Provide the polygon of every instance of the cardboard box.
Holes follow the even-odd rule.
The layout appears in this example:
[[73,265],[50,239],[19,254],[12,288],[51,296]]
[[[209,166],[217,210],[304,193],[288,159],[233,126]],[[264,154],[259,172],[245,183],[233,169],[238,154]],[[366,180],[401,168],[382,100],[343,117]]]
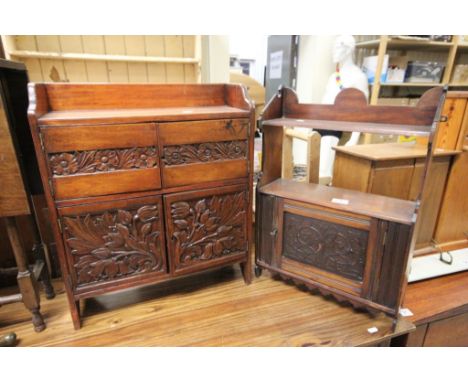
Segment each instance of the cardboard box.
[[409,61],[407,67],[405,79],[405,82],[416,83],[440,83],[445,67],[444,65],[438,62],[420,61]]
[[[367,76],[369,84],[373,84],[374,83],[377,65],[378,56],[368,56],[363,59],[362,70]],[[389,59],[389,55],[385,55],[384,58],[380,80],[381,83],[385,82],[386,78]]]
[[407,56],[391,56],[389,60],[386,79],[385,83],[403,83],[405,78],[406,68],[407,68],[408,60]]

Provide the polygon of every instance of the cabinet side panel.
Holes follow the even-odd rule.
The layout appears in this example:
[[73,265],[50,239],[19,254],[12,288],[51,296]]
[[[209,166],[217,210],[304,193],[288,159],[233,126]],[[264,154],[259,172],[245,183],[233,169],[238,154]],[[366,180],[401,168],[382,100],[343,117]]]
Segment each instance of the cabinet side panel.
[[257,213],[256,223],[257,237],[259,240],[259,251],[256,255],[258,260],[260,260],[268,264],[272,265],[274,250],[274,237],[270,235],[273,233],[275,216],[274,214],[276,199],[274,196],[257,193],[260,199],[258,204],[260,208],[258,215]]
[[389,223],[386,237],[379,283],[377,295],[375,302],[397,310],[400,292],[405,276],[411,238],[411,226],[395,223]]

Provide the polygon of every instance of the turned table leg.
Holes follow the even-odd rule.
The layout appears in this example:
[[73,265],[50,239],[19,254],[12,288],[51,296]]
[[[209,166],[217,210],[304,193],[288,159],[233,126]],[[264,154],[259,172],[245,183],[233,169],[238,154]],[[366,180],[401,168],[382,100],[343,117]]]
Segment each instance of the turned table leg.
[[42,316],[40,312],[40,302],[37,284],[33,274],[29,270],[26,254],[19,237],[15,219],[14,217],[6,217],[6,226],[8,235],[18,269],[18,274],[17,279],[23,302],[27,309],[29,309],[32,314],[32,320],[36,333],[45,329],[45,324]]

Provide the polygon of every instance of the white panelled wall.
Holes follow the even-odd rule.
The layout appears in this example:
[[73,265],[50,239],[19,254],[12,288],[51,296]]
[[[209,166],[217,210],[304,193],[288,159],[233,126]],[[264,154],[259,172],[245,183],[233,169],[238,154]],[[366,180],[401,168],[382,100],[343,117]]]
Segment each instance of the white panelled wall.
[[[331,35],[315,36],[301,35],[299,42],[299,54],[297,80],[297,91],[300,102],[307,103],[320,103],[324,94],[328,78],[335,71],[335,66],[332,61],[332,48],[336,35]],[[307,150],[305,141],[294,140],[293,147],[294,164],[305,164]],[[299,130],[303,130],[307,131],[307,129],[296,128]]]

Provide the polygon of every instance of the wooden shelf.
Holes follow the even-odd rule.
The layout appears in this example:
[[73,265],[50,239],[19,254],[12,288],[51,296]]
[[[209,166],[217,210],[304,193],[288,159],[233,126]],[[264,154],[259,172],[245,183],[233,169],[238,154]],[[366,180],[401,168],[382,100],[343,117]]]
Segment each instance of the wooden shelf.
[[461,51],[466,51],[464,52],[468,51],[468,42],[459,42],[457,48]]
[[46,52],[14,50],[9,52],[9,55],[13,57],[27,58],[63,60],[76,60],[99,61],[130,62],[155,63],[169,63],[192,64],[199,64],[201,59],[188,57],[157,57],[141,56],[119,55],[101,54],[79,53]]
[[[357,157],[373,161],[377,161],[396,160],[414,158],[423,158],[427,156],[427,145],[400,143],[379,143],[377,144],[369,144],[349,146],[337,146],[333,148],[334,150]],[[447,156],[459,154],[462,151],[454,150],[434,149],[434,156]]]
[[440,83],[426,83],[420,82],[422,83],[412,82],[406,82],[402,83],[380,83],[380,86],[397,87],[429,87],[444,86],[444,84]]
[[325,130],[349,132],[354,132],[358,131],[364,133],[376,134],[397,135],[428,136],[431,130],[431,126],[404,125],[400,125],[377,123],[347,122],[339,121],[308,120],[288,118],[280,118],[262,121],[264,125],[291,127],[304,127],[321,130]]
[[[412,224],[416,206],[416,202],[373,194],[310,183],[295,182],[295,181],[283,179],[278,179],[260,188],[260,192],[306,203],[312,203],[326,207],[392,221],[405,224]],[[334,198],[348,201],[347,205],[339,204],[332,202]]]
[[452,87],[468,87],[468,83],[457,83],[451,82],[453,83],[449,83],[449,86]]
[[[452,42],[444,42],[425,40],[415,40],[409,39],[407,40],[395,38],[389,38],[387,45],[387,49],[403,49],[426,50],[447,50],[455,44]],[[362,41],[357,43],[356,46],[358,48],[373,49],[378,49],[380,43],[380,39],[373,39],[375,40]]]
[[224,105],[224,106],[179,107],[158,108],[126,109],[75,110],[69,111],[53,111],[45,114],[39,118],[39,124],[49,126],[61,125],[73,123],[94,124],[112,119],[113,123],[136,123],[156,121],[189,120],[193,120],[203,118],[210,118],[219,119],[221,115],[224,118],[244,118],[249,117],[249,112],[245,110]]

